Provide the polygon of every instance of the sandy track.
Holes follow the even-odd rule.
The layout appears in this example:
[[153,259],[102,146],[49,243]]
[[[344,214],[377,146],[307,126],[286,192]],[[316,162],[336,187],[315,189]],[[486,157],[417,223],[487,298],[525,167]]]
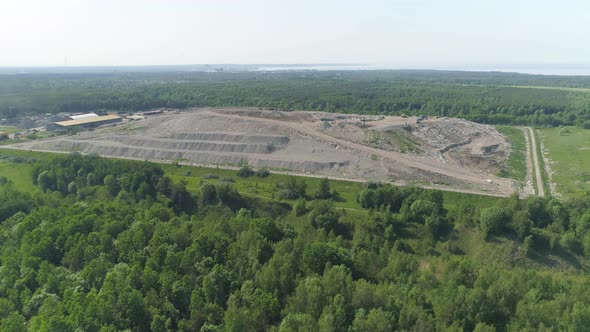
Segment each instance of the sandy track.
[[536,137],[535,137],[533,129],[531,127],[527,127],[529,134],[531,144],[535,174],[537,185],[537,195],[541,197],[545,197],[545,193],[544,186],[541,171],[540,164],[538,158]]
[[[299,123],[282,121],[264,118],[246,117],[250,120],[260,121],[273,124],[277,126],[286,126],[298,131],[335,144],[382,157],[397,162],[401,163],[406,166],[416,169],[444,175],[464,181],[473,183],[482,188],[493,188],[505,195],[512,193],[512,181],[507,179],[495,178],[492,184],[485,181],[492,176],[488,174],[479,174],[475,173],[471,170],[462,169],[457,167],[451,167],[441,163],[434,165],[429,162],[391,151],[387,151],[339,139],[320,132],[308,126]],[[233,114],[228,114],[212,111],[204,111],[214,115],[229,118],[243,118],[246,116]]]
[[529,133],[527,127],[520,127],[520,128],[525,139],[525,144],[526,148],[525,150],[526,154],[525,158],[526,162],[526,180],[524,186],[523,191],[526,196],[534,195],[536,194],[533,181],[534,172],[533,168],[533,164],[531,154],[531,146]]

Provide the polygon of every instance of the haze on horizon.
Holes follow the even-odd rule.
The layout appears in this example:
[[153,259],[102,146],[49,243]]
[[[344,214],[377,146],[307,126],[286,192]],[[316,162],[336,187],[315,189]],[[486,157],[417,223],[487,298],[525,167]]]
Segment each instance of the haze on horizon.
[[508,65],[513,64],[587,64],[590,57],[590,44],[586,43],[590,22],[586,17],[590,9],[590,3],[583,1],[513,1],[501,0],[487,3],[463,0],[436,1],[432,0],[410,0],[322,1],[302,0],[295,2],[263,0],[242,1],[224,0],[124,0],[81,1],[69,0],[3,0],[0,4],[0,66],[109,66],[126,65],[229,64],[347,63],[382,64],[405,67],[476,66],[482,64]]

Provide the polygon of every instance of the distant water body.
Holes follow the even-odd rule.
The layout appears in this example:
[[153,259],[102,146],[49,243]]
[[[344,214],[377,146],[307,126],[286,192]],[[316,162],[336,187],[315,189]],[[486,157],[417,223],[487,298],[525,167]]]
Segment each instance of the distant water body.
[[543,75],[559,75],[570,76],[575,75],[586,76],[590,76],[590,65],[492,65],[470,66],[435,66],[431,67],[421,66],[410,66],[374,65],[276,65],[278,66],[269,65],[257,67],[255,71],[299,71],[306,70],[329,71],[356,70],[410,70],[414,69],[419,70],[452,70],[482,72],[504,72]]
[[540,65],[449,65],[430,66],[422,65],[377,65],[355,64],[196,64],[194,65],[173,65],[151,66],[98,66],[90,67],[86,66],[50,67],[0,67],[0,75],[5,74],[13,75],[24,74],[51,74],[55,73],[62,74],[107,73],[146,73],[169,72],[231,72],[264,71],[272,72],[279,71],[342,71],[365,70],[451,70],[489,72],[504,72],[545,75],[563,75],[567,76],[576,75],[590,76],[590,65],[560,65],[556,64]]

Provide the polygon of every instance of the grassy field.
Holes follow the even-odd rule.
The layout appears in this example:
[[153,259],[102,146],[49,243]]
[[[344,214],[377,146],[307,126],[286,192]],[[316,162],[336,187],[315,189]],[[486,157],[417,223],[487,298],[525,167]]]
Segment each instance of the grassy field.
[[23,131],[25,129],[11,126],[0,126],[0,132],[6,132],[10,134],[17,132]]
[[566,127],[564,129],[558,128],[539,129],[540,136],[547,151],[551,169],[553,173],[552,180],[556,185],[556,189],[557,193],[566,197],[571,196],[580,196],[590,192],[590,131],[575,127]]
[[11,162],[6,160],[0,159],[0,176],[4,176],[9,179],[12,183],[18,190],[31,193],[39,191],[39,188],[33,185],[31,177],[33,165],[31,164],[23,164]]
[[[263,178],[256,176],[245,178],[237,177],[236,171],[232,170],[187,166],[177,166],[169,164],[163,164],[162,166],[165,171],[173,180],[177,181],[183,179],[187,182],[187,186],[190,191],[198,192],[202,184],[206,182],[215,183],[229,178],[233,179],[239,192],[246,195],[267,199],[276,199],[273,196],[273,188],[280,182],[286,183],[290,176],[282,174],[272,174],[267,177]],[[336,203],[337,207],[349,209],[361,209],[356,201],[356,193],[362,189],[362,183],[342,181],[330,180],[331,188],[335,190],[339,193],[339,198]],[[314,178],[298,177],[298,181],[305,181],[308,193],[313,194],[318,190],[320,178]],[[214,174],[219,179],[205,179],[203,178]]]
[[[192,193],[199,193],[202,185],[207,182],[214,183],[225,180],[231,179],[240,193],[247,196],[271,200],[276,199],[273,188],[279,183],[286,183],[291,175],[279,174],[271,174],[267,177],[262,178],[257,176],[242,178],[237,176],[237,171],[224,169],[188,166],[179,166],[172,164],[160,164],[168,176],[175,181],[185,180],[188,188]],[[13,157],[23,157],[37,159],[50,158],[53,154],[49,153],[24,151],[5,149],[0,149],[0,174],[11,178],[15,184],[24,190],[32,192],[40,189],[33,187],[31,177],[32,165],[12,162],[6,158]],[[363,183],[357,182],[334,180],[330,180],[330,187],[339,193],[335,203],[336,207],[342,208],[355,214],[366,214],[368,211],[361,208],[356,199],[357,193],[363,189]],[[485,207],[492,206],[504,198],[500,198],[443,191],[443,195],[446,208],[450,209],[463,204],[469,204],[474,206]],[[297,176],[297,181],[306,181],[308,195],[312,195],[319,189],[320,178]],[[216,178],[206,179],[212,175]],[[283,200],[290,203],[295,201]]]
[[507,167],[498,174],[499,176],[512,178],[521,182],[524,182],[526,178],[526,143],[523,131],[519,128],[508,126],[497,126],[497,129],[511,142],[512,150],[507,163]]
[[551,90],[571,91],[578,92],[590,92],[590,88],[581,88],[567,87],[547,86],[538,86],[530,85],[532,86],[512,85],[508,85],[509,87],[518,88],[532,89]]

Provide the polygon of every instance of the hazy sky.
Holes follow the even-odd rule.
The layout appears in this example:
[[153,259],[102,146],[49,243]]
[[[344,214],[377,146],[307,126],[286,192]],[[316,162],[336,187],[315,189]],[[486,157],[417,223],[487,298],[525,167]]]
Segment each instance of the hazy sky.
[[241,1],[231,0],[0,0],[0,66],[62,66],[66,57],[68,65],[145,65],[223,63],[347,63],[388,64],[400,67],[491,64],[588,64],[590,57],[590,1],[500,0],[495,1],[459,0],[364,0],[360,1],[304,0],[281,1],[259,0]]

